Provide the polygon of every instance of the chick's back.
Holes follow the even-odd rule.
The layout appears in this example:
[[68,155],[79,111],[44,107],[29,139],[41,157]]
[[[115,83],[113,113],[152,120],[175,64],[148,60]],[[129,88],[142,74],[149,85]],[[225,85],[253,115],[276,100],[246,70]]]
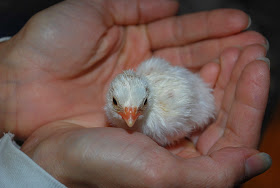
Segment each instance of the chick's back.
[[211,89],[202,80],[198,75],[193,73],[186,69],[180,67],[172,66],[169,63],[162,59],[156,58],[151,58],[140,65],[135,73],[146,78],[149,83],[153,101],[152,109],[150,111],[144,122],[145,126],[142,126],[143,133],[155,139],[158,143],[163,145],[170,144],[185,136],[189,136],[192,131],[199,128],[204,128],[211,118],[213,118],[215,111],[214,100]]

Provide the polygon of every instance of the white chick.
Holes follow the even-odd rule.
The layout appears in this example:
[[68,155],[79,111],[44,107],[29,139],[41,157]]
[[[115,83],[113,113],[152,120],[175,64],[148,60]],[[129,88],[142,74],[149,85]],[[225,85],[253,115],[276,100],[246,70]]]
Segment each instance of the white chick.
[[215,115],[215,111],[214,98],[212,94],[212,89],[205,83],[201,79],[198,74],[193,73],[186,69],[176,66],[172,66],[165,60],[157,58],[151,58],[141,64],[138,68],[136,72],[129,70],[125,71],[114,79],[111,84],[106,97],[107,102],[105,108],[107,117],[112,126],[118,127],[134,131],[138,131],[143,133],[151,138],[159,144],[163,146],[173,144],[177,141],[185,137],[189,137],[193,131],[204,128]]

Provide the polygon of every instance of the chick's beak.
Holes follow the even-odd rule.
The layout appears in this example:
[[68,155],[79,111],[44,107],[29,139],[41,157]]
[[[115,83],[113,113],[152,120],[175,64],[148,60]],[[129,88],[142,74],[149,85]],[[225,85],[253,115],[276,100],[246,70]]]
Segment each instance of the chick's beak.
[[140,114],[141,113],[136,112],[138,111],[137,108],[138,107],[125,107],[125,108],[124,112],[119,113],[122,117],[128,126],[131,127],[133,126]]

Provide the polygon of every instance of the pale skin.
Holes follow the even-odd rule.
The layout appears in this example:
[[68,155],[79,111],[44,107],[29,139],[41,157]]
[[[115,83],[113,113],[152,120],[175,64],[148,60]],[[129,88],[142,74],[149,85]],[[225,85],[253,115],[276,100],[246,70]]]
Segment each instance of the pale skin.
[[[269,65],[259,58],[265,57],[267,43],[264,37],[258,33],[250,31],[239,33],[247,28],[249,21],[247,14],[237,10],[217,10],[180,16],[175,16],[178,6],[176,1],[168,0],[154,1],[146,0],[138,1],[134,0],[74,1],[69,0],[45,10],[33,17],[18,34],[9,41],[0,43],[0,91],[1,104],[0,129],[4,132],[12,131],[18,139],[25,140],[22,149],[26,154],[55,178],[68,186],[83,187],[97,186],[102,187],[206,187],[229,187],[253,177],[267,169],[257,150],[261,126],[269,90]],[[200,73],[201,77],[213,87],[217,110],[217,118],[199,138],[196,147],[191,143],[186,141],[175,147],[167,149],[159,146],[149,138],[139,133],[129,133],[121,129],[107,127],[104,113],[105,95],[108,85],[113,78],[124,69],[135,68],[143,60],[154,55],[162,57],[176,65],[187,67]]]

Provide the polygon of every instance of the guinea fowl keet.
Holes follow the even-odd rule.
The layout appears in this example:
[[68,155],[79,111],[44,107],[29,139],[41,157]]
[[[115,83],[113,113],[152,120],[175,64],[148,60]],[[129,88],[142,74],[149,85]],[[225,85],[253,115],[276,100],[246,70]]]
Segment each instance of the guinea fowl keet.
[[196,74],[184,68],[176,66],[172,66],[165,60],[158,58],[151,58],[142,63],[135,72],[132,70],[127,70],[117,76],[112,82],[107,93],[105,110],[108,120],[112,126],[140,132],[148,136],[162,146],[174,144],[177,141],[185,137],[190,137],[192,132],[198,130],[203,130],[215,116],[215,111],[214,98],[212,94],[212,89]]

